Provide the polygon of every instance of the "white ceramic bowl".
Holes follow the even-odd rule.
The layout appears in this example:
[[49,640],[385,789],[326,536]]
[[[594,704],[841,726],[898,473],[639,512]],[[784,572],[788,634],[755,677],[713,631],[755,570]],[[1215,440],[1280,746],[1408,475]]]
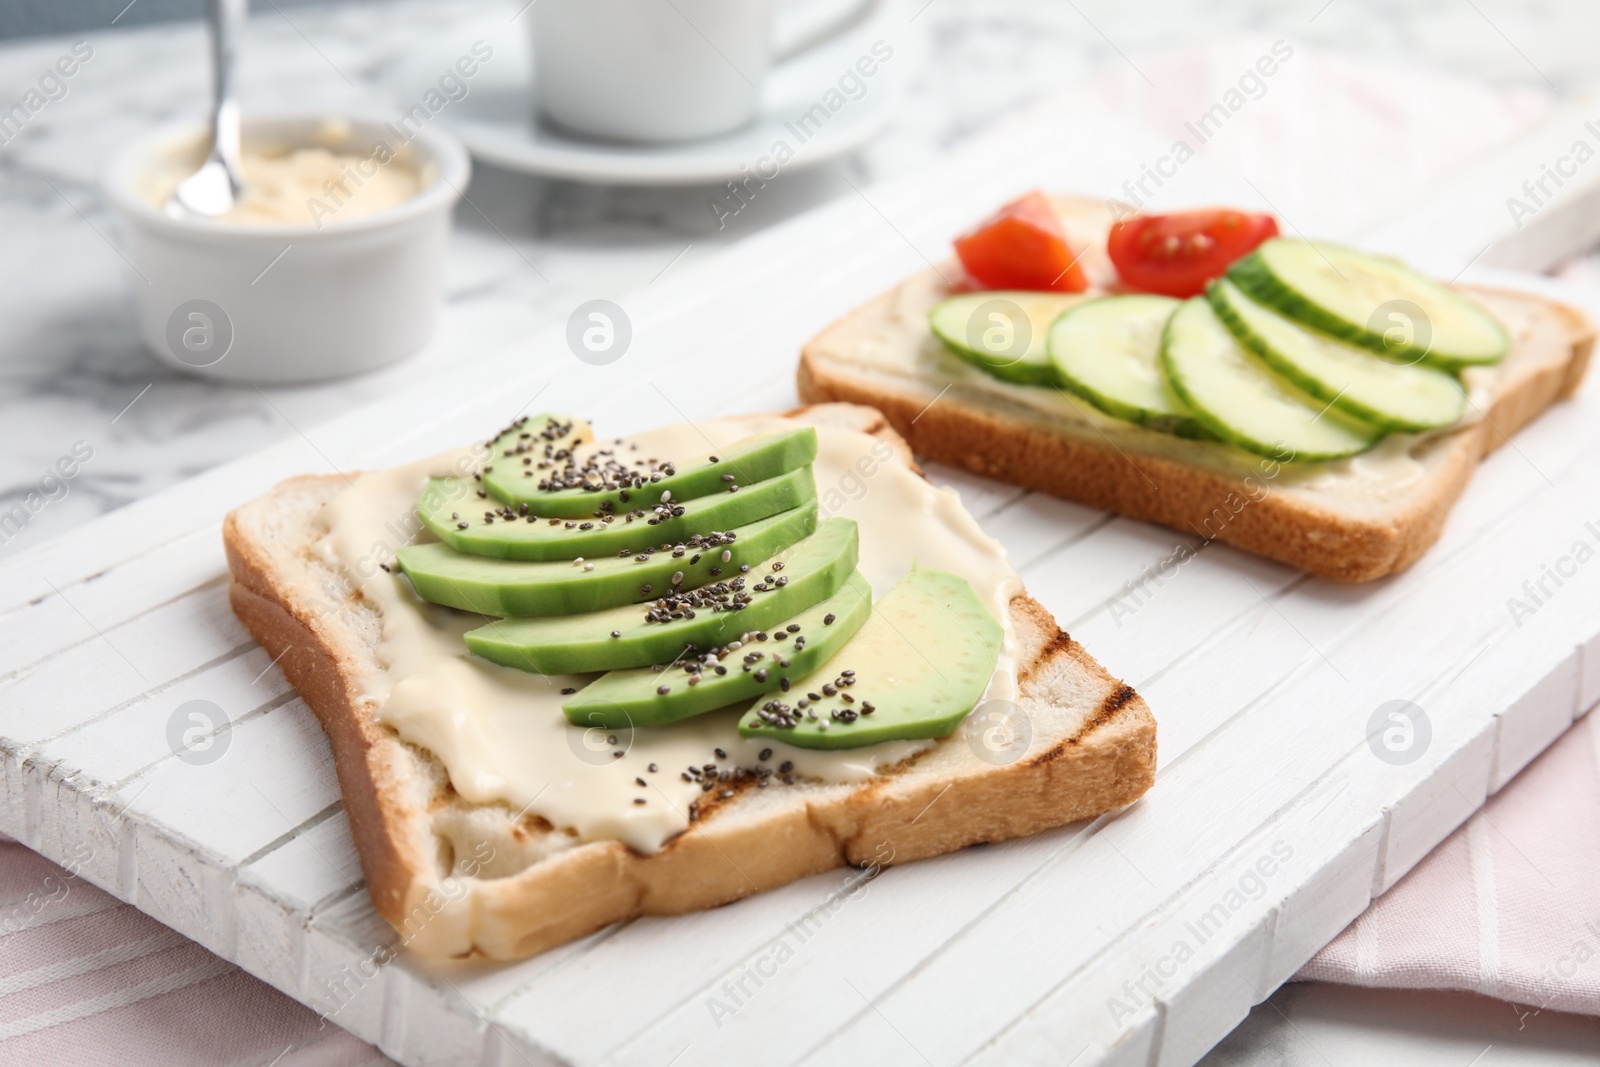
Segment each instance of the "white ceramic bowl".
[[[404,145],[405,161],[423,176],[420,193],[391,208],[356,218],[295,225],[255,224],[169,218],[151,198],[151,177],[190,153],[207,129],[193,124],[162,129],[117,154],[103,171],[103,190],[122,222],[143,343],[160,361],[193,373],[220,380],[286,383],[329,379],[375,369],[417,352],[436,330],[453,206],[471,177],[467,152],[453,136],[431,126],[414,132]],[[403,145],[393,126],[373,118],[304,113],[258,116],[244,122],[245,144],[277,148],[317,145],[367,155],[380,140],[395,152]]]

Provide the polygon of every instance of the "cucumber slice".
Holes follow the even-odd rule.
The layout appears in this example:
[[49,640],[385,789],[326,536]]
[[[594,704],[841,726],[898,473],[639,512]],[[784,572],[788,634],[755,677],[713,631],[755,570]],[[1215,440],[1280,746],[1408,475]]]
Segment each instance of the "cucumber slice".
[[1503,326],[1484,309],[1465,296],[1395,260],[1328,243],[1278,238],[1267,241],[1231,267],[1228,277],[1254,299],[1307,326],[1406,363],[1425,361],[1448,368],[1496,363],[1509,351],[1510,339]]
[[1160,340],[1167,320],[1181,302],[1169,297],[1153,295],[1122,295],[1093,299],[1078,304],[1058,317],[1048,331],[1047,348],[1061,384],[1109,415],[1184,437],[1207,436],[1202,426],[1167,383],[1160,365]]
[[1240,346],[1203,296],[1186,300],[1169,320],[1162,339],[1161,358],[1170,384],[1203,424],[1218,437],[1250,451],[1284,461],[1337,459],[1366,450],[1382,435],[1382,430],[1348,417],[1304,395]]
[[1063,312],[1084,300],[1080,295],[1026,291],[998,290],[967,293],[942,301],[928,313],[931,331],[958,356],[999,379],[1019,384],[1055,385],[1055,373],[1046,348],[1050,324]]
[[1355,347],[1295,324],[1247,296],[1226,278],[1212,285],[1206,294],[1213,309],[1238,342],[1308,394],[1352,416],[1388,430],[1423,431],[1452,424],[1461,417],[1467,392],[1453,374],[1427,365],[1394,363],[1368,349]]

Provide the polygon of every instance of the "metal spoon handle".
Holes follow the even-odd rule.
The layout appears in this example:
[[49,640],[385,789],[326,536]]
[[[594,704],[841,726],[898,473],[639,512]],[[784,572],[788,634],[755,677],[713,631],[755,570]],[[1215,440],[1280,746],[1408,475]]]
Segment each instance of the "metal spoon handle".
[[237,46],[248,11],[248,0],[207,0],[207,12],[210,31],[213,74],[213,119],[214,139],[212,155],[223,163],[228,172],[236,193],[242,187],[240,114],[235,92],[235,61]]

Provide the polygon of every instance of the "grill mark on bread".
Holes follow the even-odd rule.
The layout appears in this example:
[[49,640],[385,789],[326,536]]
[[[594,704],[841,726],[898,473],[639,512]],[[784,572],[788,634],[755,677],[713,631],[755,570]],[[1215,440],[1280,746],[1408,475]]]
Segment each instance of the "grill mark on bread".
[[1019,668],[1016,679],[1020,682],[1036,674],[1059,654],[1069,654],[1075,643],[1067,632],[1057,628],[1053,636],[1041,645],[1027,663]]
[[[1070,656],[1077,643],[1066,630],[1056,629],[1054,636],[1038,647],[1027,659],[1026,664],[1021,664],[1016,671],[1016,680],[1023,681],[1033,677],[1058,656]],[[1025,597],[1014,597],[1010,604],[1016,610],[1016,602]]]
[[510,828],[511,837],[519,843],[525,843],[534,840],[534,832],[542,835],[555,832],[556,828],[552,823],[542,816],[525,814],[521,820],[511,823]]
[[[1136,691],[1124,683],[1118,682],[1115,689],[1103,700],[1094,714],[1088,718],[1076,733],[1030,761],[1030,765],[1038,765],[1060,758],[1069,746],[1077,745],[1091,733],[1117,716],[1125,706],[1137,697]],[[1058,632],[1058,639],[1067,637],[1064,632]]]
[[1116,690],[1103,701],[1098,712],[1074,738],[1080,737],[1096,728],[1112,717],[1137,695],[1131,686],[1119,682]]
[[1129,702],[1137,698],[1135,690],[1124,683],[1118,682],[1116,688],[1102,702],[1095,714],[1088,719],[1080,730],[1066,740],[1065,744],[1077,744],[1086,736],[1115,717]]

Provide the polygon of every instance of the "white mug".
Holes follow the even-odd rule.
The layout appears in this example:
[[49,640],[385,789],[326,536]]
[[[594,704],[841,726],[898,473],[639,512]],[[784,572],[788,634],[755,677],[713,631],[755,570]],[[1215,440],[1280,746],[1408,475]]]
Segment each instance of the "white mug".
[[828,40],[857,23],[877,0],[862,0],[779,43],[773,40],[773,0],[540,0],[531,7],[536,101],[544,118],[579,135],[629,142],[659,143],[699,139],[725,133],[751,122],[759,111],[761,85],[772,65]]

